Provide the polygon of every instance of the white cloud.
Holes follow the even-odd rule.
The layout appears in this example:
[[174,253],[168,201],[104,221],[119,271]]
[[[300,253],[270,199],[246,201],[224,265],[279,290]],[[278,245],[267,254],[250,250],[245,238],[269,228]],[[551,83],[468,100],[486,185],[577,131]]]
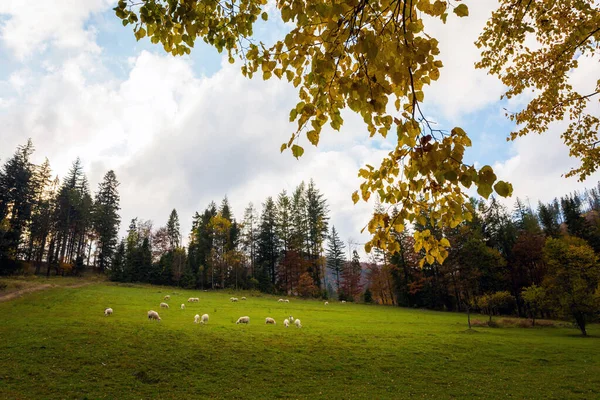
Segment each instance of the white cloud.
[[16,146],[30,136],[38,149],[36,161],[47,155],[55,171],[63,177],[74,158],[81,156],[94,189],[97,183],[108,169],[115,169],[121,184],[123,231],[132,217],[155,220],[155,225],[164,224],[172,207],[179,211],[184,236],[188,233],[193,213],[204,209],[211,200],[218,202],[227,194],[236,217],[241,220],[246,204],[251,201],[258,206],[269,196],[276,196],[283,188],[291,192],[301,181],[313,178],[328,200],[332,213],[332,220],[344,238],[351,236],[364,242],[367,236],[358,233],[367,221],[372,207],[367,204],[353,206],[350,194],[360,186],[357,171],[366,162],[376,163],[387,151],[368,149],[363,142],[366,135],[360,119],[350,115],[344,133],[324,132],[322,146],[315,148],[302,139],[307,153],[298,161],[288,152],[279,154],[280,143],[287,141],[295,126],[288,122],[289,109],[297,102],[295,89],[285,82],[250,80],[243,77],[237,67],[224,63],[221,70],[209,78],[196,76],[189,63],[183,59],[143,52],[132,61],[128,77],[125,81],[101,80],[89,73],[97,58],[87,56],[70,59],[30,84],[36,89],[19,96],[9,113],[0,114],[0,124],[10,127],[3,136],[2,158],[9,156]]
[[[362,203],[353,206],[350,195],[361,184],[356,171],[367,162],[377,166],[390,142],[377,138],[369,140],[360,117],[352,113],[345,113],[346,122],[341,132],[325,131],[318,150],[301,138],[306,151],[300,161],[296,160],[287,152],[280,155],[279,148],[296,128],[288,122],[289,111],[297,101],[297,91],[287,83],[245,79],[237,67],[224,63],[219,71],[210,77],[200,76],[187,59],[143,52],[121,57],[127,72],[125,80],[118,80],[106,69],[94,40],[94,29],[84,26],[91,13],[106,9],[111,2],[106,0],[59,2],[54,10],[45,10],[46,5],[37,5],[30,10],[19,1],[0,2],[0,13],[10,17],[0,25],[0,37],[16,56],[22,58],[47,46],[85,50],[61,63],[43,62],[41,75],[33,76],[25,70],[17,72],[0,84],[15,89],[15,97],[0,97],[0,124],[3,128],[0,158],[7,158],[17,145],[31,136],[37,148],[36,162],[47,155],[55,171],[63,177],[75,157],[81,156],[94,189],[107,169],[115,169],[121,184],[123,232],[131,218],[153,219],[156,225],[164,225],[172,207],[179,211],[184,237],[188,234],[192,214],[205,208],[211,200],[218,202],[227,194],[236,217],[241,220],[246,204],[251,201],[258,207],[269,196],[275,196],[284,188],[291,192],[300,181],[313,178],[328,200],[332,212],[331,216],[343,239],[351,237],[363,243],[369,235],[358,233],[368,220],[373,206]],[[434,26],[428,31],[440,38],[441,57],[445,64],[440,81],[426,93],[447,119],[457,119],[496,101],[503,89],[497,80],[471,67],[480,54],[473,44],[495,2],[471,2],[471,17],[464,19],[449,17],[447,26]],[[495,165],[499,176],[514,183],[516,195],[545,200],[565,193],[578,185],[559,178],[571,162],[557,135],[522,139],[513,144],[514,157]],[[31,36],[21,35],[32,29]]]
[[[515,196],[529,197],[534,207],[539,200],[546,202],[574,191],[579,191],[596,185],[600,178],[600,172],[594,173],[583,182],[579,182],[576,177],[566,179],[560,176],[579,166],[579,160],[569,157],[569,149],[563,142],[560,136],[567,128],[569,120],[552,123],[547,132],[542,135],[531,134],[517,139],[512,144],[513,156],[507,160],[496,164],[494,168],[499,178],[510,181],[513,185]],[[569,81],[580,94],[587,94],[594,91],[596,85],[598,57],[579,59],[579,69],[571,71]],[[600,116],[600,104],[597,99],[593,99],[589,104],[586,110],[596,116]],[[512,205],[513,199],[508,199],[503,202]]]
[[39,1],[3,0],[0,4],[0,16],[8,17],[0,25],[0,38],[9,49],[21,60],[34,53],[42,53],[49,44],[61,49],[71,49],[98,52],[101,50],[95,42],[96,30],[92,27],[85,27],[84,24],[91,14],[107,10],[114,0],[61,0],[51,1],[45,0]]
[[426,106],[431,103],[441,112],[442,116],[451,122],[457,123],[463,115],[472,113],[499,100],[500,96],[503,92],[503,84],[495,77],[488,75],[486,71],[475,69],[474,65],[480,58],[480,51],[474,44],[494,9],[497,7],[497,1],[480,1],[471,0],[463,2],[469,6],[469,17],[459,18],[451,12],[445,25],[438,19],[427,18],[426,25],[426,32],[439,40],[440,58],[444,65],[440,72],[440,78],[429,87],[425,87],[425,96]]

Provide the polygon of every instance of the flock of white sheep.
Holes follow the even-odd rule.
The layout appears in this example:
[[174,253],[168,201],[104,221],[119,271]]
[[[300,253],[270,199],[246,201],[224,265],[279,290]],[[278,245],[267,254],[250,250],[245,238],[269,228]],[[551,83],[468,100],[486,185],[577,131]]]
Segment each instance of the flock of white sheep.
[[[284,319],[283,324],[286,329],[292,323],[298,328],[302,328],[301,320],[290,316],[288,318]],[[198,315],[197,313],[194,318],[194,323],[206,324],[209,320],[209,314]],[[157,311],[151,310],[147,313],[149,320],[155,320],[160,321],[161,319]],[[250,316],[241,316],[236,322],[236,324],[249,324],[250,320]],[[160,308],[169,309],[169,305],[165,302],[170,300],[170,295],[166,295],[160,304]],[[265,324],[269,324],[276,325],[276,320],[268,316],[265,320]],[[109,307],[104,310],[104,315],[108,316],[113,314],[113,309]],[[191,297],[186,300],[190,303],[199,302],[199,298],[195,297]],[[289,299],[284,299],[280,298],[278,302],[290,303]],[[238,302],[239,299],[235,297],[231,297],[230,302]],[[183,302],[180,307],[183,310],[185,310],[185,305]],[[240,298],[244,301],[247,300],[245,296]],[[328,305],[327,300],[323,305]],[[345,304],[345,301],[341,302]]]

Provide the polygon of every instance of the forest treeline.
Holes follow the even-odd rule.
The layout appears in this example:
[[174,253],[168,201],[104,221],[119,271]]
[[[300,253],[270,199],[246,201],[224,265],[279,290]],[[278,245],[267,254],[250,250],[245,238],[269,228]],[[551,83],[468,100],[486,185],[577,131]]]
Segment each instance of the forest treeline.
[[[275,197],[267,197],[260,209],[249,203],[240,219],[236,219],[227,197],[192,216],[192,227],[184,247],[177,210],[173,209],[165,226],[154,227],[152,222],[136,218],[130,221],[126,237],[119,240],[119,184],[113,171],[108,171],[93,195],[78,158],[64,179],[53,178],[48,160],[37,166],[29,161],[34,148],[30,141],[4,163],[0,172],[0,273],[5,274],[32,271],[36,273],[77,274],[86,268],[93,268],[109,275],[113,281],[140,282],[203,289],[237,288],[308,297],[321,297],[432,309],[465,311],[476,310],[489,314],[516,314],[520,316],[572,318],[585,333],[585,324],[596,319],[600,308],[600,272],[597,255],[600,250],[600,186],[532,206],[517,198],[513,209],[509,209],[493,198],[488,201],[471,199],[476,211],[471,220],[453,228],[432,226],[427,212],[415,220],[413,229],[446,241],[451,245],[446,262],[420,265],[424,252],[414,253],[414,238],[408,229],[392,233],[398,246],[393,252],[374,248],[366,260],[361,261],[357,251],[346,253],[348,248],[329,221],[330,210],[323,195],[313,182],[301,183],[289,194],[284,190]],[[375,213],[387,213],[393,219],[399,211],[376,205]]]

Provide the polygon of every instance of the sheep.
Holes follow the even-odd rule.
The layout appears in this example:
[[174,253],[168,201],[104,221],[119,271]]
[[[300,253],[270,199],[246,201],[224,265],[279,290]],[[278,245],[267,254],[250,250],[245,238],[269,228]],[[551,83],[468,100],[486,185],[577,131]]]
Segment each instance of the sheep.
[[201,324],[206,324],[207,322],[208,324],[209,318],[208,314],[203,314],[201,318]]
[[238,300],[238,298],[232,297],[230,300],[233,302],[237,302]]
[[240,317],[237,321],[236,324],[242,324],[240,323],[248,324],[250,320],[251,319],[247,316],[242,316],[244,317]]
[[279,299],[278,302],[284,302],[284,300],[283,299]]
[[247,300],[246,297],[242,297],[241,300]]
[[181,305],[181,309],[184,310],[185,308],[185,304],[182,303]]
[[200,317],[200,315],[196,314],[194,318],[194,323],[199,323]]
[[195,301],[195,298],[188,298],[187,302],[190,303]]
[[166,301],[170,300],[170,295],[166,295],[164,298],[165,302]]
[[193,302],[199,302],[199,298],[195,297],[197,298],[193,298]]
[[341,301],[342,305],[343,304],[347,302],[344,300]]
[[151,310],[149,311],[148,312],[148,319],[155,320],[156,320],[160,321],[161,319],[159,315],[156,311]]
[[285,299],[285,302],[288,303],[290,302],[289,299]]
[[297,328],[301,328],[302,327],[300,319],[296,319],[295,322],[294,322]]
[[111,308],[106,308],[104,311],[104,315],[107,316],[112,314],[113,313],[113,309]]
[[293,316],[289,316],[290,323],[291,321],[293,324],[294,320],[294,317]]
[[273,318],[269,317],[268,316],[265,320],[265,324],[271,324],[275,325],[276,323],[276,322]]
[[160,308],[164,308],[168,309],[169,307],[169,305],[168,304],[163,302],[164,303],[160,303]]
[[329,304],[327,300],[326,302],[325,300],[324,305],[328,305]]
[[285,319],[283,323],[286,328],[289,327],[289,320],[287,319]]

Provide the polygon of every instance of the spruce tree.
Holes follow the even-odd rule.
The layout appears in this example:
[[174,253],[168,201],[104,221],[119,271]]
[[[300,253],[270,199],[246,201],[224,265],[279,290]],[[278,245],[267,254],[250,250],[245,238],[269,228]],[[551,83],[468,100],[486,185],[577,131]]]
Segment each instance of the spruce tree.
[[171,251],[179,247],[181,242],[180,224],[177,212],[174,208],[169,217],[167,225],[169,240]]
[[[19,255],[19,247],[27,224],[30,218],[35,199],[35,194],[33,178],[34,169],[29,159],[34,150],[32,143],[30,139],[26,144],[18,147],[14,155],[5,163],[0,171],[0,259],[17,259]],[[1,223],[7,219],[7,224]]]
[[233,218],[231,210],[227,196],[225,196],[222,201],[221,205],[219,209],[219,213],[220,213],[222,217],[231,222]]
[[272,197],[268,197],[264,205],[261,220],[258,237],[258,248],[257,261],[261,266],[263,271],[262,278],[267,277],[273,286],[276,280],[276,268],[279,250],[279,241],[276,233],[277,209]]
[[113,257],[110,267],[109,272],[109,276],[111,280],[116,281],[124,281],[125,254],[126,250],[125,249],[125,242],[121,241]]
[[249,261],[250,276],[254,276],[256,262],[258,227],[258,215],[252,203],[249,203],[244,213],[244,217],[242,233],[242,248],[246,255]]
[[328,209],[325,198],[316,187],[315,183],[311,179],[306,191],[306,207],[308,243],[308,254],[311,265],[309,268],[314,281],[319,289],[322,283],[321,268],[319,261],[322,254],[324,241],[327,237],[328,229]]
[[43,164],[35,168],[33,180],[35,188],[35,200],[32,212],[29,228],[30,233],[29,246],[27,253],[27,260],[34,260],[36,267],[35,274],[40,272],[42,257],[43,259],[47,239],[50,233],[54,191],[53,182],[51,178],[52,173],[48,159],[46,158]]
[[544,232],[546,236],[555,238],[559,237],[560,233],[560,210],[556,198],[552,203],[548,204],[544,204],[541,202],[539,202],[538,207],[538,216]]
[[120,199],[117,190],[119,183],[113,170],[106,172],[103,180],[99,185],[94,204],[94,212],[93,214],[94,228],[97,234],[98,252],[99,267],[102,272],[106,269],[107,263],[112,257],[117,241],[117,236],[120,222],[120,218],[118,212],[120,208],[119,203]]
[[328,238],[327,259],[326,264],[328,269],[332,271],[335,277],[336,290],[339,295],[340,292],[340,277],[342,270],[344,266],[345,260],[344,252],[345,246],[343,242],[340,238],[334,226],[332,226],[331,233]]

